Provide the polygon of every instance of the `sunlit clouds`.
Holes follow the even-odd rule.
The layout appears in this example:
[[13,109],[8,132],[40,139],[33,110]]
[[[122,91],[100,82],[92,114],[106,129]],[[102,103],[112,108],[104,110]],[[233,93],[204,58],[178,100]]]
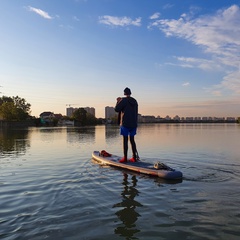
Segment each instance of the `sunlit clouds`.
[[212,115],[225,116],[229,115],[238,116],[240,111],[240,8],[239,1],[230,0],[226,1],[205,1],[199,0],[182,2],[178,0],[168,1],[140,1],[136,5],[136,1],[82,0],[63,1],[51,0],[32,0],[27,4],[20,1],[0,1],[0,6],[5,10],[2,14],[1,29],[1,74],[1,92],[10,96],[19,95],[27,99],[33,106],[32,112],[37,115],[43,111],[51,111],[65,113],[65,106],[69,103],[78,103],[82,106],[96,107],[97,117],[104,117],[104,106],[114,106],[116,96],[120,96],[124,87],[129,86],[139,102],[140,113],[144,115],[190,115],[199,111],[199,115]]
[[[178,19],[159,19],[149,24],[149,28],[157,28],[166,34],[167,37],[175,37],[184,39],[199,47],[201,47],[208,57],[208,59],[199,59],[191,57],[177,57],[179,66],[186,68],[199,68],[203,70],[225,71],[225,76],[221,83],[218,87],[222,89],[227,88],[235,93],[239,93],[240,89],[239,66],[240,58],[239,54],[240,50],[240,30],[239,26],[240,18],[240,8],[236,5],[232,5],[231,7],[218,11],[213,15],[204,15],[194,19],[191,12],[191,16],[185,13]],[[221,91],[219,88],[218,95]]]
[[[158,29],[162,32],[169,38],[177,38],[182,39],[194,45],[202,51],[202,57],[200,58],[188,54],[188,56],[172,56],[172,61],[165,62],[166,65],[177,66],[182,68],[199,69],[208,72],[221,72],[224,76],[218,85],[209,86],[206,91],[216,97],[223,96],[225,92],[229,95],[232,91],[232,95],[240,93],[240,74],[239,70],[240,54],[240,29],[239,25],[240,21],[240,8],[236,5],[232,5],[232,6],[218,10],[214,13],[196,16],[201,9],[197,7],[190,7],[188,12],[182,13],[178,19],[163,19],[160,12],[156,12],[149,16],[149,20],[146,27],[150,30]],[[134,21],[130,18],[126,17],[122,18],[110,16],[100,17],[100,23],[113,26],[128,26],[130,25],[141,26],[140,19]],[[186,87],[190,86],[190,82],[185,82],[181,86]],[[164,9],[172,8],[174,5],[166,5]]]

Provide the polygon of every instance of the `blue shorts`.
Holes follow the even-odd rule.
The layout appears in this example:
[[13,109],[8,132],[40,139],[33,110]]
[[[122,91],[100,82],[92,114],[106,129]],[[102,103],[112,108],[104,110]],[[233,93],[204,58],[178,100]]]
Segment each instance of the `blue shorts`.
[[136,132],[137,128],[129,128],[122,126],[120,128],[120,135],[126,136],[130,135],[131,136],[135,136],[136,134]]

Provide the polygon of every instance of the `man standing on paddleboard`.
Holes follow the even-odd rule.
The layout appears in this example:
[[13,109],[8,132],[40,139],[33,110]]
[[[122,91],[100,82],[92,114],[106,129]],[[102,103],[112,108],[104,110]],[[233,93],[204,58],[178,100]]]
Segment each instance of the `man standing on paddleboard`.
[[119,113],[120,133],[123,137],[123,150],[124,156],[119,162],[123,163],[127,162],[128,144],[128,135],[131,145],[133,154],[131,159],[129,160],[132,162],[136,162],[138,157],[135,140],[134,141],[134,137],[136,134],[137,129],[138,111],[138,104],[136,100],[132,97],[131,96],[131,91],[128,87],[124,89],[124,95],[127,96],[122,98],[120,97],[117,98],[117,102],[115,107],[115,111]]

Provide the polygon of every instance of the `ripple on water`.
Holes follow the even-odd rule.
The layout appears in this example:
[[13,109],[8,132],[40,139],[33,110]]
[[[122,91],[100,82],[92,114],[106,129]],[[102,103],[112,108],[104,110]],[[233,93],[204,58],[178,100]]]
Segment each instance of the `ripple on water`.
[[[217,126],[199,127],[187,125],[149,125],[140,127],[137,141],[140,151],[140,155],[146,154],[150,162],[162,161],[174,168],[183,172],[184,179],[179,182],[170,182],[157,178],[152,178],[142,175],[93,164],[90,159],[92,150],[110,147],[112,151],[121,153],[120,147],[121,141],[118,130],[110,132],[104,126],[88,129],[55,129],[51,133],[48,128],[44,130],[39,128],[29,133],[29,144],[21,153],[14,151],[7,153],[0,160],[0,190],[1,200],[0,223],[0,238],[9,240],[26,239],[135,239],[237,239],[240,233],[239,186],[239,154],[235,146],[239,138],[239,127],[233,131],[229,133],[230,125],[228,125],[228,134],[233,132],[238,134],[228,136],[230,144],[223,144],[223,140],[217,140],[225,137],[225,131],[218,135],[219,131],[226,128]],[[213,132],[208,134],[212,128],[217,135]],[[5,139],[10,139],[8,134]],[[154,158],[159,155],[159,159]]]

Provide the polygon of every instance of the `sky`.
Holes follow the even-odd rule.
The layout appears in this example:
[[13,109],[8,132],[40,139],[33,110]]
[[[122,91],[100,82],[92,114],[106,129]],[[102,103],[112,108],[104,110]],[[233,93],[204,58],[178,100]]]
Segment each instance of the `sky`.
[[94,107],[98,118],[105,116],[105,106],[115,106],[117,97],[122,97],[125,87],[130,87],[133,96],[138,101],[140,114],[164,117],[168,116],[173,117],[177,115],[181,117],[240,117],[240,0],[98,0],[0,0],[0,96],[19,96],[31,104],[31,115],[38,117],[43,111],[49,111],[66,115],[66,107]]

